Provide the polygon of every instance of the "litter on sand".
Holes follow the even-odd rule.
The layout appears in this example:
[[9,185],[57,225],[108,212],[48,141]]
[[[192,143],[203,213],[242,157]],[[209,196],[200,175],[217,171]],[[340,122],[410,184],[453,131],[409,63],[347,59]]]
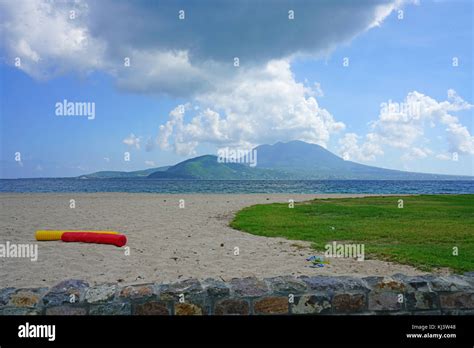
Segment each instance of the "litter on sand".
[[323,257],[314,256],[314,255],[307,258],[306,257],[306,261],[308,261],[312,263],[310,266],[312,268],[319,268],[324,267],[325,264],[329,264],[329,261],[326,260],[325,261]]

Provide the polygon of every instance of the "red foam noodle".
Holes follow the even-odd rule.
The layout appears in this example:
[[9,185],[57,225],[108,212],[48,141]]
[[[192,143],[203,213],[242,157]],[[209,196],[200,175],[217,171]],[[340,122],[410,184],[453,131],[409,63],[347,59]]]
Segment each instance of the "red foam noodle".
[[127,242],[127,239],[125,235],[117,234],[92,233],[87,232],[66,232],[61,235],[61,240],[65,242],[81,242],[85,243],[108,244],[114,245],[120,247],[124,246]]

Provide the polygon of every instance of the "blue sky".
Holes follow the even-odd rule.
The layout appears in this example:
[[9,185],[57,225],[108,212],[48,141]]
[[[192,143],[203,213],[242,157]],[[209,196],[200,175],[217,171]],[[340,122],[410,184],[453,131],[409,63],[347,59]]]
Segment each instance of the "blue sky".
[[[125,1],[113,5],[98,1],[45,5],[40,1],[20,1],[18,7],[0,1],[0,29],[6,39],[1,46],[1,178],[61,176],[73,176],[101,170],[133,170],[171,164],[200,154],[211,153],[224,146],[248,148],[259,144],[298,139],[323,145],[336,154],[357,162],[389,168],[425,172],[473,175],[474,142],[473,137],[473,4],[467,1],[361,2],[355,7],[349,2],[278,2],[268,11],[268,1],[254,5],[242,0],[240,12],[233,11],[231,4],[209,13],[212,1],[196,3],[165,2]],[[75,102],[94,102],[96,110],[95,119],[55,115],[55,104],[64,100]],[[382,114],[381,103],[390,101],[407,105],[416,112]],[[295,22],[288,22],[287,9],[295,9]],[[123,67],[123,57],[131,57],[131,67]],[[185,20],[176,19],[179,9],[185,9]],[[117,17],[126,18],[128,22],[117,28]],[[239,57],[240,67],[234,67],[234,57]],[[124,161],[124,152],[130,152],[130,161]],[[343,66],[344,57],[349,59],[349,66]],[[454,56],[458,59],[458,66],[452,66]],[[14,161],[17,153],[21,153],[21,161]],[[22,66],[13,65],[19,56]],[[185,104],[183,115],[176,111]],[[68,18],[72,8],[76,18]],[[215,17],[203,20],[206,13]]]

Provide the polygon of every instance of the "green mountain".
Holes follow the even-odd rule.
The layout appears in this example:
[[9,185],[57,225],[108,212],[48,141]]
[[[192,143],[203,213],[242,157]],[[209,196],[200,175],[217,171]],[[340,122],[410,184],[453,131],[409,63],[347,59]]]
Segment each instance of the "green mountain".
[[218,180],[244,180],[267,179],[290,179],[288,175],[275,170],[254,168],[238,163],[219,163],[217,156],[209,155],[205,155],[181,162],[165,171],[152,173],[147,177],[157,179],[195,179]]
[[88,179],[97,178],[101,179],[120,178],[141,178],[139,177],[145,178],[152,173],[156,172],[165,171],[170,167],[168,166],[164,166],[162,167],[152,168],[143,170],[133,171],[128,172],[124,171],[101,171],[85,175],[82,175],[78,178],[84,179]]
[[396,170],[387,169],[365,165],[342,159],[326,149],[316,144],[311,144],[301,141],[291,141],[286,143],[279,142],[273,145],[263,145],[256,147],[258,157],[257,164],[257,168],[268,168],[284,172],[296,179],[345,179],[378,180],[460,180],[473,179],[471,177],[409,172]]
[[300,141],[293,141],[285,143],[280,142],[273,145],[262,145],[255,148],[256,154],[256,166],[252,167],[239,163],[219,163],[217,156],[206,155],[186,160],[175,165],[167,167],[154,168],[131,172],[99,172],[79,177],[81,178],[131,178],[172,179],[225,180],[286,180],[293,179],[302,180],[306,179],[363,180],[474,180],[473,176],[457,176],[409,172],[387,169],[364,165],[342,159],[319,145],[311,144]]

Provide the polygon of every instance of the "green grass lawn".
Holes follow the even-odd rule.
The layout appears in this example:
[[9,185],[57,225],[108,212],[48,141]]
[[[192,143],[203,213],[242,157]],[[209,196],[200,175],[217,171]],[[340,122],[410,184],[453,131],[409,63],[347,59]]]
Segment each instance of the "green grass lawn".
[[[231,223],[231,227],[257,235],[271,237],[282,237],[292,240],[300,240],[313,242],[313,247],[318,250],[324,250],[325,245],[333,241],[359,243],[365,244],[366,258],[371,257],[413,265],[427,271],[440,267],[448,267],[457,272],[474,271],[474,195],[421,195],[419,196],[404,196],[325,199],[319,199],[307,202],[296,203],[292,210],[285,204],[254,205],[239,211]],[[398,208],[398,199],[403,199],[404,208]],[[458,247],[458,256],[453,256],[453,247]]]

